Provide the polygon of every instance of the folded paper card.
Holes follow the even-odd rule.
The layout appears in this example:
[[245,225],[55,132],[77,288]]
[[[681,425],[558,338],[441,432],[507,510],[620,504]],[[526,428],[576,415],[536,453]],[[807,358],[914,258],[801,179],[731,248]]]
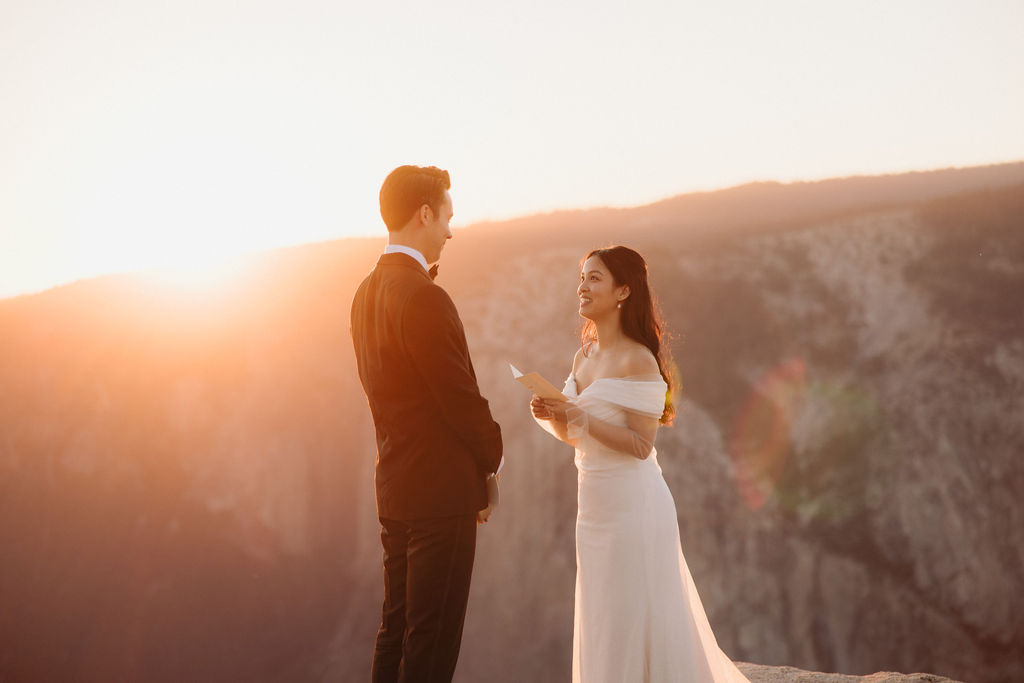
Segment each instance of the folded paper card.
[[556,400],[569,401],[567,397],[546,379],[536,372],[532,372],[524,374],[510,364],[510,368],[512,372],[513,378],[531,391],[542,398]]

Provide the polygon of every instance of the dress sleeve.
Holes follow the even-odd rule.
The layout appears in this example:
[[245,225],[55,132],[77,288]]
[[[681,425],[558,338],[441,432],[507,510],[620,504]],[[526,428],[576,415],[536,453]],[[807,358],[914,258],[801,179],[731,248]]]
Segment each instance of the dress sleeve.
[[571,443],[578,448],[586,449],[584,439],[594,440],[606,448],[640,459],[645,459],[652,453],[659,424],[657,418],[637,413],[627,413],[627,424],[622,427],[594,417],[580,407],[574,407],[568,412],[567,435]]
[[620,407],[628,412],[658,418],[663,415],[668,387],[659,375],[656,379],[612,378],[595,382],[587,391],[588,398],[594,398]]

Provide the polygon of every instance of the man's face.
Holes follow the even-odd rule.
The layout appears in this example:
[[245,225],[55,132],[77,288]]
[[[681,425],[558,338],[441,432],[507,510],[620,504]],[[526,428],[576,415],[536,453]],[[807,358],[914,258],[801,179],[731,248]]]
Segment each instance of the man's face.
[[436,263],[440,258],[441,252],[447,240],[452,237],[449,225],[453,214],[452,200],[449,193],[445,192],[443,200],[436,213],[432,213],[432,220],[425,227],[426,234],[424,256],[428,263]]

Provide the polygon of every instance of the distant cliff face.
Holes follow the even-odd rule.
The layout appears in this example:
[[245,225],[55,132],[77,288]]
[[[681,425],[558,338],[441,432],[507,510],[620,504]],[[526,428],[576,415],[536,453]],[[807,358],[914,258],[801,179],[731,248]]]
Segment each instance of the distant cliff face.
[[[1024,640],[1024,617],[1015,586],[1024,585],[1024,463],[1024,217],[1024,187],[910,207],[883,209],[752,234],[696,239],[638,235],[629,242],[649,256],[652,278],[677,341],[673,346],[682,382],[678,422],[658,436],[659,457],[677,504],[684,550],[724,650],[745,660],[862,674],[881,669],[937,671],[970,680],[1005,680],[1021,675],[1018,652]],[[569,332],[578,257],[555,249],[506,259],[486,282],[461,296],[479,365],[496,368],[481,379],[510,435],[509,450],[527,462],[509,468],[504,526],[520,532],[505,537],[499,524],[484,530],[497,538],[480,557],[480,604],[507,598],[513,624],[561,606],[563,627],[568,621],[573,558],[527,570],[545,573],[529,582],[551,586],[534,600],[505,587],[523,583],[523,567],[507,559],[533,555],[538,536],[571,537],[561,518],[571,515],[574,478],[565,448],[532,428],[520,396],[507,395],[501,359],[520,359],[561,380],[574,351]],[[570,634],[563,629],[548,650],[565,652]],[[485,631],[490,614],[482,608],[473,623]],[[501,658],[499,645],[487,657]]]
[[[1024,678],[1019,652],[1024,639],[1024,464],[1024,185],[978,190],[1019,180],[1016,165],[1000,176],[948,172],[807,186],[758,186],[631,210],[560,214],[455,233],[439,277],[462,312],[480,384],[506,437],[502,508],[481,533],[458,680],[557,681],[568,678],[571,648],[576,474],[569,449],[532,424],[526,392],[509,380],[508,362],[563,380],[577,345],[575,291],[580,257],[592,247],[624,242],[645,254],[669,329],[680,382],[676,425],[658,434],[659,459],[676,501],[683,549],[721,646],[734,659],[856,674],[882,670],[929,671],[980,683]],[[0,304],[0,550],[0,642],[20,644],[0,657],[0,678],[83,672],[86,677],[178,680],[193,674],[261,680],[364,680],[379,608],[380,554],[372,491],[373,433],[354,369],[346,321],[352,290],[377,257],[381,241],[363,240],[311,246],[267,256],[236,289],[190,302],[130,279],[99,280]]]

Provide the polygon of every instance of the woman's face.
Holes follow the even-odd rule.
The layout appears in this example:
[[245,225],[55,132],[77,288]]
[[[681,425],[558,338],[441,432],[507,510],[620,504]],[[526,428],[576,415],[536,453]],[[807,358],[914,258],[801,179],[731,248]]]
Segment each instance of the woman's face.
[[600,318],[617,309],[617,304],[624,299],[629,289],[623,286],[616,286],[614,279],[602,260],[597,256],[592,256],[586,260],[583,266],[577,291],[579,299],[579,314],[584,317],[593,320]]

